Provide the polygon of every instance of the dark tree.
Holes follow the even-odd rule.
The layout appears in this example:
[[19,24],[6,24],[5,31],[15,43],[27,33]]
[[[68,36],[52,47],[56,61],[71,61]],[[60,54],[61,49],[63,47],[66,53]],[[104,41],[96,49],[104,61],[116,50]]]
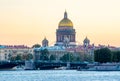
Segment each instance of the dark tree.
[[31,47],[33,48],[38,48],[42,46],[40,44],[36,44]]
[[71,62],[75,61],[75,56],[74,58],[73,54],[69,53],[65,54],[60,58],[61,61],[66,62]]
[[27,54],[26,60],[29,60],[33,59],[33,55],[31,54]]
[[84,54],[80,52],[76,52],[75,59],[76,62],[83,62],[84,60]]
[[17,55],[15,60],[20,60],[18,61],[22,60],[22,58],[20,54]]
[[75,56],[75,61],[78,62],[82,62],[86,61],[89,62],[93,62],[93,59],[94,55],[90,54],[86,54],[78,52],[77,52]]
[[112,54],[112,62],[120,62],[120,51],[113,51]]
[[98,62],[102,63],[111,62],[112,55],[110,50],[107,48],[100,48],[102,49],[95,50],[94,55],[94,59],[97,63]]
[[50,57],[50,61],[52,61],[56,60],[56,56],[55,55],[51,55]]
[[10,61],[15,61],[16,59],[16,57],[15,56],[11,56]]
[[40,53],[40,60],[44,61],[48,61],[49,59],[49,51],[46,49],[44,49],[40,51],[41,55]]
[[93,62],[93,55],[89,54],[84,54],[84,61],[91,62]]

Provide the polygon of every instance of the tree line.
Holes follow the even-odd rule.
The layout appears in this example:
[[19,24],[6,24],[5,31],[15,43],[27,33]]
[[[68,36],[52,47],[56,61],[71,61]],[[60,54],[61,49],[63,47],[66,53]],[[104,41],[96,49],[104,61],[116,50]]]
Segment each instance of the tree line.
[[[65,62],[69,62],[67,61],[72,62],[82,62],[86,61],[89,62],[93,62],[94,58],[93,60],[93,55],[88,54],[84,54],[80,52],[70,53],[72,52],[68,52],[66,53],[61,57],[60,57],[59,61]],[[35,57],[40,59],[38,60],[47,61],[56,61],[56,57],[57,59],[56,55],[52,54],[50,55],[48,50],[46,49],[44,49],[39,52],[41,53],[40,56]],[[35,46],[34,44],[32,48],[38,48],[42,46],[38,44],[35,44]]]
[[120,51],[111,51],[110,49],[106,48],[100,48],[102,49],[98,49],[94,51],[94,61],[97,62],[103,63],[110,62],[120,62]]
[[9,56],[9,60],[12,61],[22,61],[29,60],[33,59],[33,55],[31,54],[27,54],[21,55],[23,54],[19,54],[15,56]]
[[[102,63],[111,62],[120,62],[120,51],[111,51],[110,49],[106,48],[100,48],[102,49],[98,49],[94,51],[94,55],[86,54],[84,54],[80,52],[73,53],[69,52],[65,53],[62,57],[59,58],[59,61],[66,62],[86,62],[84,61],[89,62],[98,62]],[[39,55],[40,59],[38,60],[47,61],[56,61],[56,57],[57,59],[56,55],[52,54],[50,55],[48,50],[46,49],[40,51],[40,57]],[[14,61],[21,61],[30,60],[34,58],[35,57],[31,54],[21,55],[23,54],[19,54],[16,56],[9,56],[9,60]]]
[[[69,52],[62,54],[64,55],[58,58],[60,59],[57,58],[55,54],[50,54],[48,50],[46,49],[42,49],[44,50],[40,50],[39,56],[34,56],[39,60],[44,61],[54,61],[58,60],[64,62],[82,62],[86,61],[89,62],[93,62],[93,55],[80,53],[80,52],[73,53]],[[40,59],[38,59],[38,58],[39,58]]]
[[[94,55],[88,54],[84,54],[79,52],[73,53],[68,52],[66,53],[61,57],[60,58],[59,60],[65,62],[86,62],[84,61],[89,62],[98,62],[102,63],[111,62],[120,62],[120,51],[112,51],[108,48],[100,48],[102,49],[98,49],[94,51]],[[49,51],[46,49],[45,49],[41,51],[41,55],[40,56],[41,60],[46,61],[44,60],[51,61],[55,61],[56,60],[56,56],[54,55],[49,56]]]

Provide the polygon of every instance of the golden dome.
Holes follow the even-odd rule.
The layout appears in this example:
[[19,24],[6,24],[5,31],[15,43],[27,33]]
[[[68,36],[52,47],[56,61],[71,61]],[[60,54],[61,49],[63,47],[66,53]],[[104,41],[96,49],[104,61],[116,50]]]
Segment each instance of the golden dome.
[[67,18],[67,12],[64,13],[64,17],[59,23],[59,27],[73,27],[73,24],[71,20]]
[[65,27],[63,26],[68,27],[73,27],[73,22],[72,24],[71,20],[67,19],[62,19],[59,24],[59,27]]

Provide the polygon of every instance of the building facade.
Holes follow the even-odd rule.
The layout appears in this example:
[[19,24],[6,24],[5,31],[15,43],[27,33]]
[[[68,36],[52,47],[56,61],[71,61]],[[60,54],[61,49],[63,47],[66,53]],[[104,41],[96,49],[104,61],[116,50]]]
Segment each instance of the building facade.
[[50,46],[48,47],[44,47],[34,48],[34,60],[41,60],[40,56],[41,54],[41,50],[47,49],[49,52],[48,57],[50,58],[51,55],[55,56],[56,59],[54,60],[59,61],[60,60],[60,56],[61,57],[68,52],[66,50],[64,47],[56,46]]
[[4,46],[0,46],[0,60],[2,61],[6,60],[6,61],[10,59],[12,57],[14,57],[18,55],[22,55],[21,56],[29,54],[33,54],[33,48],[28,47],[23,45],[6,45]]

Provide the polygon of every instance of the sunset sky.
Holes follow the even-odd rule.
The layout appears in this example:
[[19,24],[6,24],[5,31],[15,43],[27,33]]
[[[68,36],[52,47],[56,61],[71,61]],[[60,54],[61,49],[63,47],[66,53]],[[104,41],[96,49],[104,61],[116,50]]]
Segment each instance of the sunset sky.
[[80,44],[84,43],[82,42],[86,36],[90,39],[92,45],[93,42],[96,45],[100,44],[105,45],[110,45],[120,47],[120,0],[0,0],[0,44],[5,45],[26,45],[31,46],[36,43],[41,44],[41,42],[44,38],[45,37],[49,40],[49,44],[52,45],[55,43],[56,39],[56,29],[58,28],[58,24],[63,17],[64,15],[65,10],[66,10],[68,14],[68,18],[73,22],[74,28],[75,30],[76,28],[76,41]]

